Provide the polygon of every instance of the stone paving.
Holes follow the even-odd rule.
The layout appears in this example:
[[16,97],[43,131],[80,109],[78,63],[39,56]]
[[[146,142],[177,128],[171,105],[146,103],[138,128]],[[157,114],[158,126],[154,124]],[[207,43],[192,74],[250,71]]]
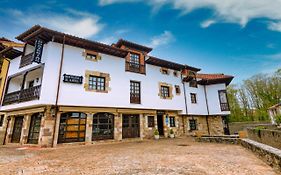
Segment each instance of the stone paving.
[[0,174],[6,175],[11,174],[42,174],[46,175],[61,174],[59,175],[67,174],[72,175],[81,174],[96,174],[100,175],[105,174],[138,174],[142,175],[157,174],[177,174],[200,175],[210,174],[211,175],[230,174],[237,175],[273,175],[281,173],[273,169],[261,160],[257,158],[254,154],[241,146],[237,145],[233,145],[210,143],[202,143],[194,142],[192,138],[179,138],[177,139],[164,139],[157,141],[151,140],[117,143],[100,143],[93,145],[73,145],[61,146],[54,148],[41,149],[39,148],[23,148],[9,147],[5,146],[0,148]]

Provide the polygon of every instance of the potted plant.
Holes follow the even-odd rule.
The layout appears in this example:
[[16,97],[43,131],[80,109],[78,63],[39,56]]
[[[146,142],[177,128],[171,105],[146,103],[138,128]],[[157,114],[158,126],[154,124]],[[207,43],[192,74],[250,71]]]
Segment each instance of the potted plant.
[[156,128],[154,131],[154,137],[157,141],[159,138],[159,132]]
[[170,129],[170,138],[175,138],[174,132],[173,129]]

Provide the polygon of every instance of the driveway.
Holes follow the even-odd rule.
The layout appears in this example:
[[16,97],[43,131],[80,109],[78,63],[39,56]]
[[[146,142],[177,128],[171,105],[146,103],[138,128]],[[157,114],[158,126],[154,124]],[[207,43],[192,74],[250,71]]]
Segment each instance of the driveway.
[[157,141],[151,140],[129,142],[113,143],[100,143],[93,145],[74,145],[60,146],[56,148],[41,149],[39,148],[30,148],[0,147],[0,174],[46,174],[50,175],[57,174],[69,174],[73,175],[80,174],[133,174],[141,174],[145,175],[154,174],[184,174],[197,175],[214,174],[212,175],[226,174],[241,175],[239,174],[252,175],[272,175],[279,174],[249,151],[238,145],[231,145],[208,143],[198,143],[193,141],[192,138],[179,138],[177,139],[165,139]]

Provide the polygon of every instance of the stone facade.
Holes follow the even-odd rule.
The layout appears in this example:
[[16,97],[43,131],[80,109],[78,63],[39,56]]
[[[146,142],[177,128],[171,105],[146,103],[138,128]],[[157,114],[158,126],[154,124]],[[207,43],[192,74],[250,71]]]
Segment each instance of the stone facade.
[[[73,112],[85,114],[86,118],[85,131],[84,129],[85,134],[83,143],[87,144],[91,144],[96,141],[92,141],[93,125],[93,119],[95,118],[95,114],[102,113],[108,113],[114,116],[113,131],[113,140],[118,141],[122,141],[122,129],[123,115],[133,114],[134,115],[138,115],[139,123],[139,139],[150,139],[154,138],[154,131],[159,127],[158,122],[163,122],[163,129],[164,137],[169,138],[171,129],[172,129],[176,138],[185,135],[193,135],[199,132],[203,135],[208,135],[209,131],[211,135],[222,135],[223,131],[222,124],[222,118],[219,116],[193,116],[195,117],[179,115],[178,111],[161,111],[160,113],[156,110],[124,109],[110,108],[101,108],[79,107],[58,107],[56,113],[56,108],[49,106],[44,106],[44,107],[33,109],[28,109],[11,113],[9,125],[7,131],[6,144],[11,143],[13,132],[14,123],[16,117],[23,116],[23,122],[21,136],[19,144],[28,144],[28,137],[31,123],[31,119],[34,114],[40,114],[40,118],[41,120],[39,137],[37,145],[43,147],[50,147],[55,146],[58,144],[61,116],[65,113]],[[189,119],[194,119],[197,121],[196,130],[191,131],[189,127]],[[154,125],[149,127],[148,123],[148,117],[154,117]],[[157,118],[162,117],[161,121]]]

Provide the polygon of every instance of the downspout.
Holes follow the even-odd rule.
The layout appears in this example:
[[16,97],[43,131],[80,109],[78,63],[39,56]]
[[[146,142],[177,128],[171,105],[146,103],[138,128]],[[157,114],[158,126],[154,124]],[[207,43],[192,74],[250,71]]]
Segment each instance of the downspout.
[[210,135],[210,131],[209,126],[208,118],[210,114],[209,110],[208,101],[206,89],[206,85],[204,85],[204,89],[205,99],[207,110],[206,123],[207,123],[208,135]]
[[[186,97],[186,90],[182,75],[181,73],[181,79],[183,86],[184,96],[185,106],[186,114],[188,114],[187,104]],[[183,129],[184,134],[185,132],[185,125],[184,120],[182,117]]]
[[61,55],[60,63],[59,72],[58,83],[56,95],[55,108],[55,121],[53,131],[54,132],[52,142],[52,147],[54,147],[54,143],[56,127],[57,123],[58,105],[58,101],[60,90],[60,84],[61,80],[62,68],[64,58],[64,54],[65,40],[65,34],[63,37],[63,41]]

